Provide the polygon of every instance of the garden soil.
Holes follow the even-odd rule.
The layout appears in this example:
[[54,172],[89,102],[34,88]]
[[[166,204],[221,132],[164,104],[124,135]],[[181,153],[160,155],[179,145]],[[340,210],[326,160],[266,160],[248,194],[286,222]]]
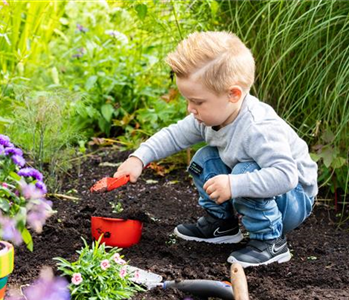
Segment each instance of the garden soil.
[[[121,253],[130,264],[160,274],[167,280],[193,279],[230,280],[229,265],[226,260],[230,253],[243,245],[217,245],[180,240],[172,235],[174,227],[183,222],[194,222],[204,213],[197,203],[197,193],[193,184],[184,167],[174,170],[165,176],[161,176],[151,168],[146,169],[137,184],[128,184],[112,192],[101,194],[91,194],[89,188],[98,180],[106,176],[112,176],[116,169],[115,164],[124,160],[129,153],[104,150],[89,156],[65,178],[62,193],[80,199],[75,201],[64,197],[50,197],[57,213],[49,219],[40,235],[33,234],[34,252],[30,252],[24,245],[16,248],[15,259],[15,269],[9,280],[9,289],[17,289],[22,285],[28,284],[38,277],[41,267],[50,265],[58,276],[53,257],[62,257],[72,261],[77,259],[77,251],[84,245],[81,237],[92,243],[90,223],[91,216],[126,217],[123,213],[130,213],[129,218],[137,219],[141,218],[143,222],[143,230],[140,242],[132,247],[123,249]],[[313,213],[302,225],[287,236],[293,258],[287,263],[245,269],[251,299],[349,299],[349,235],[347,231],[336,230],[336,225],[333,221],[333,213],[323,205],[316,205]],[[132,300],[151,299],[200,299],[179,291],[157,289],[135,295]],[[112,213],[110,202],[121,203],[125,211],[120,214]]]

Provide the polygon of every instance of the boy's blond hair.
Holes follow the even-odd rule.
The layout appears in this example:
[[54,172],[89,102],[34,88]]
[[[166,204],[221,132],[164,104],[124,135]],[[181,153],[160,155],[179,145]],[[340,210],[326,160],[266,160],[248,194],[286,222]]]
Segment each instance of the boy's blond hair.
[[217,94],[221,94],[229,90],[232,85],[239,85],[245,92],[249,91],[254,81],[255,67],[254,59],[251,52],[239,38],[235,34],[227,32],[195,32],[179,43],[175,51],[171,53],[167,56],[166,61],[178,78],[187,78],[193,75],[198,75],[206,87]]

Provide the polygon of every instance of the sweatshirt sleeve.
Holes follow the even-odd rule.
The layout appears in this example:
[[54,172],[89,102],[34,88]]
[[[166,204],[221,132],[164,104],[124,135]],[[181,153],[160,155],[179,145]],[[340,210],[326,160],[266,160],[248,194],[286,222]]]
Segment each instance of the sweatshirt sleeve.
[[138,158],[143,162],[144,166],[153,161],[161,159],[187,148],[195,144],[204,140],[203,135],[203,130],[199,124],[192,115],[188,115],[186,118],[161,130],[148,139],[146,142],[142,143],[138,149],[129,156],[134,156]]
[[251,173],[239,174],[234,174],[230,175],[231,190],[233,198],[245,197],[260,198],[273,197],[287,192],[295,188],[298,183],[298,175],[296,161],[293,159],[289,143],[287,139],[287,135],[284,131],[284,127],[274,122],[263,122],[249,128],[246,132],[248,132],[247,137],[244,141],[243,147],[249,157],[259,165],[261,169]]

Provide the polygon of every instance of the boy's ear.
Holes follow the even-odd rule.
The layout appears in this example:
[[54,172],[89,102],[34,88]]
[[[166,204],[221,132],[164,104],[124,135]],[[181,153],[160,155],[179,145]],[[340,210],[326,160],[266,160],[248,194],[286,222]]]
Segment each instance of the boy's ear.
[[229,93],[229,101],[233,103],[237,103],[241,98],[243,94],[242,88],[240,86],[236,85],[235,85],[231,87],[230,86]]

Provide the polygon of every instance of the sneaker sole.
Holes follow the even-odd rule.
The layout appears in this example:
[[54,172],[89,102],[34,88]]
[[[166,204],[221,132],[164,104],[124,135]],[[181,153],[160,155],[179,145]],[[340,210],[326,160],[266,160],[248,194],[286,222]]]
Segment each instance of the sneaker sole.
[[286,252],[274,257],[267,261],[260,263],[250,263],[237,260],[235,257],[229,256],[227,260],[230,263],[238,263],[244,268],[251,267],[255,267],[263,265],[267,265],[274,262],[282,263],[287,262],[291,259],[291,254],[289,250],[286,251],[288,252]]
[[233,235],[217,237],[213,238],[201,238],[183,235],[175,227],[174,232],[174,234],[179,237],[185,240],[190,241],[204,242],[208,243],[219,244],[235,244],[240,242],[243,238],[243,236],[240,230],[237,234]]

